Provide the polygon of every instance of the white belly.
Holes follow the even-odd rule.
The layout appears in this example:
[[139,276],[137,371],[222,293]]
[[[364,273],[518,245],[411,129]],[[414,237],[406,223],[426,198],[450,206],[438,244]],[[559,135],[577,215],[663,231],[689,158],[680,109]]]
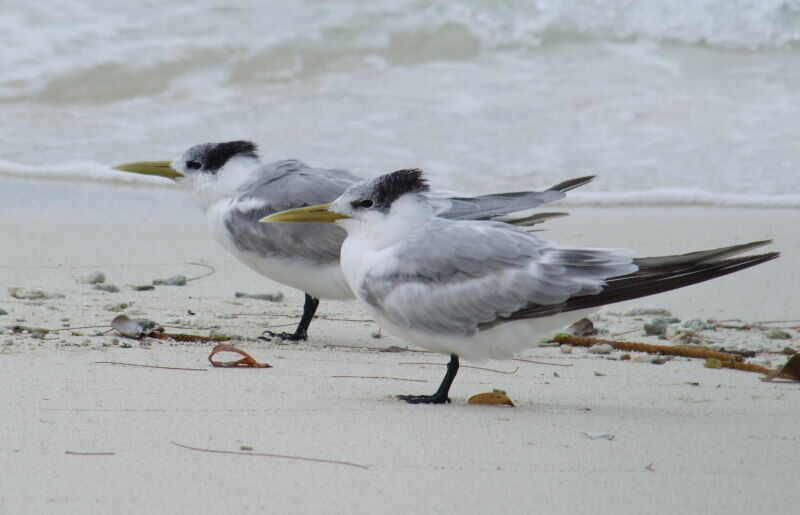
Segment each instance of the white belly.
[[370,312],[387,332],[424,349],[445,354],[454,354],[466,360],[480,362],[492,359],[510,359],[523,350],[541,345],[540,339],[581,319],[592,313],[596,309],[579,310],[542,318],[530,319],[504,323],[483,331],[472,337],[440,335],[423,332],[395,325],[371,307]]

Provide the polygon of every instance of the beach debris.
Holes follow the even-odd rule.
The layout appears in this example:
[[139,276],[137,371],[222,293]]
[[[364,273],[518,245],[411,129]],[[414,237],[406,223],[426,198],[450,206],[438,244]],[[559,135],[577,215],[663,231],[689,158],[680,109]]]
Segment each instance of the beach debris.
[[221,336],[205,336],[192,334],[178,333],[169,333],[165,332],[163,333],[153,333],[148,337],[164,340],[172,340],[180,342],[207,342],[211,343],[229,340],[232,337]]
[[0,309],[0,316],[7,315],[8,315],[8,312],[5,310],[1,308]]
[[214,329],[212,329],[209,333],[209,338],[216,340],[222,341],[234,339],[232,336],[226,333],[223,333]]
[[800,381],[800,354],[794,354],[781,369],[774,370],[757,364],[711,359],[707,360],[704,366],[715,369],[720,368],[724,368],[755,373],[766,374],[762,381],[771,381],[777,378],[788,379],[794,381]]
[[574,323],[567,327],[565,332],[575,335],[580,336],[589,336],[593,334],[597,334],[598,331],[595,327],[592,321],[587,318],[584,318]]
[[44,328],[33,327],[17,324],[14,325],[6,326],[6,328],[10,330],[10,334],[28,334],[32,336],[35,334],[39,337],[39,335],[43,335],[49,332],[49,330]]
[[137,339],[149,336],[153,333],[163,333],[165,329],[155,322],[147,319],[132,319],[126,315],[119,315],[112,320],[111,324],[112,328],[124,336]]
[[584,437],[595,440],[598,439],[604,439],[609,441],[614,440],[615,436],[614,434],[606,432],[583,431],[582,434]]
[[657,317],[646,323],[643,326],[645,334],[649,335],[660,336],[664,336],[666,332],[668,325],[666,317]]
[[507,395],[505,391],[496,389],[491,392],[477,394],[469,398],[468,404],[491,405],[515,407],[515,405]]
[[255,449],[251,446],[243,445],[239,447],[241,451],[252,451]]
[[[214,347],[207,360],[215,367],[238,368],[271,368],[271,365],[264,363],[260,363],[247,353],[244,351],[233,346],[225,344],[221,344]],[[217,354],[223,352],[232,352],[243,356],[243,358],[235,361],[222,362],[213,360],[213,357]]]
[[251,294],[243,292],[235,292],[235,298],[241,298],[252,299],[268,301],[273,302],[279,302],[283,300],[284,296],[282,292],[271,293],[265,294]]
[[611,353],[614,349],[612,345],[606,343],[599,343],[591,346],[587,351],[588,353],[597,354],[607,354]]
[[573,349],[574,348],[570,345],[568,344],[564,344],[560,346],[560,349],[561,353],[566,354],[571,354]]
[[777,370],[769,372],[763,380],[766,381],[771,381],[777,378],[791,379],[795,381],[800,381],[800,355],[796,354],[789,359],[784,366]]
[[401,347],[393,345],[388,347],[380,349],[380,352],[394,353],[405,352],[409,350],[407,347]]
[[604,377],[607,375],[598,371],[594,371],[594,376],[599,377]]
[[256,456],[276,458],[322,463],[351,466],[364,469],[368,469],[369,467],[359,464],[350,462],[333,460],[303,457],[268,453],[258,453],[246,451],[233,451],[217,450],[194,447],[175,442],[173,440],[172,444],[182,448],[201,452],[221,454],[230,454],[237,455]]
[[666,363],[667,359],[660,357],[654,357],[654,358],[650,360],[650,364],[658,365],[662,365]]
[[153,285],[176,286],[185,286],[187,282],[187,278],[183,275],[176,275],[168,277],[167,279],[157,279],[152,281]]
[[785,331],[778,329],[773,329],[765,334],[766,338],[771,339],[775,339],[786,340],[792,338],[791,334]]
[[149,284],[147,285],[131,285],[131,288],[136,291],[151,291],[155,289],[155,286]]
[[373,331],[370,335],[372,338],[377,339],[382,338],[381,330],[380,327],[377,331]]
[[574,346],[591,347],[598,344],[607,344],[618,350],[633,352],[641,352],[706,359],[711,358],[718,359],[722,361],[740,362],[744,359],[741,355],[730,353],[714,351],[703,347],[693,347],[680,345],[676,346],[664,345],[657,345],[635,342],[616,341],[594,338],[587,338],[561,333],[555,337],[556,342],[570,344]]
[[83,276],[78,279],[78,282],[84,284],[97,284],[106,282],[106,277],[104,273],[99,271],[96,271],[84,276]]
[[699,319],[695,318],[684,321],[679,327],[679,329],[689,333],[693,333],[706,330],[716,330],[716,325],[704,322]]
[[119,312],[123,311],[131,306],[131,303],[125,302],[120,302],[116,303],[111,303],[103,305],[103,309],[113,312]]
[[117,293],[120,291],[119,287],[114,284],[110,283],[98,283],[93,286],[93,290],[105,291],[111,293]]
[[58,299],[65,298],[64,294],[57,292],[46,291],[41,289],[31,289],[15,286],[13,287],[8,287],[8,291],[11,296],[18,299],[32,300],[41,299]]
[[623,313],[623,316],[631,316],[654,315],[658,315],[666,317],[672,316],[671,312],[665,309],[661,308],[635,308],[627,311]]

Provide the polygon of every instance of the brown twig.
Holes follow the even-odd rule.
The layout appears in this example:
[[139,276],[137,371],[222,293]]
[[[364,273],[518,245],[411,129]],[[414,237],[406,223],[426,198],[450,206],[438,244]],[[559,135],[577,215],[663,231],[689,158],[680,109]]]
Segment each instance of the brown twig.
[[210,453],[238,455],[258,456],[278,458],[302,461],[308,461],[313,462],[334,464],[350,466],[364,469],[368,469],[370,467],[364,465],[343,461],[321,459],[295,456],[267,453],[261,453],[241,451],[228,451],[207,449],[189,446],[172,441],[171,443],[179,447],[191,450]]
[[191,262],[187,264],[204,267],[210,270],[210,271],[202,275],[186,279],[187,282],[196,280],[207,277],[211,275],[216,272],[215,267],[203,263]]
[[522,362],[552,366],[571,367],[573,366],[573,364],[564,364],[544,362],[519,358],[515,358],[514,361],[518,361]]
[[[459,368],[468,368],[473,369],[482,370],[504,374],[511,375],[516,373],[520,369],[517,367],[512,371],[504,371],[482,367],[480,367],[463,365]],[[438,365],[443,366],[447,365],[446,363],[424,362],[401,362],[397,365]]]
[[668,355],[707,359],[716,359],[724,362],[728,361],[735,362],[739,362],[743,361],[743,357],[735,354],[714,351],[702,348],[698,348],[679,346],[674,346],[656,345],[634,342],[624,342],[609,340],[580,337],[564,334],[559,334],[554,339],[556,342],[585,347],[589,347],[599,344],[607,344],[618,350],[638,352],[657,353]]
[[93,362],[93,364],[105,364],[134,367],[159,369],[172,370],[195,371],[207,371],[207,369],[199,368],[170,367],[149,365],[130,363],[119,362],[111,361],[100,361],[96,362]]
[[394,380],[414,382],[428,382],[427,380],[421,379],[399,378],[394,377],[378,376],[368,376],[346,375],[334,375],[333,378],[350,378],[373,379],[379,379]]
[[115,452],[83,452],[66,450],[64,454],[73,455],[96,456],[106,456],[115,455]]

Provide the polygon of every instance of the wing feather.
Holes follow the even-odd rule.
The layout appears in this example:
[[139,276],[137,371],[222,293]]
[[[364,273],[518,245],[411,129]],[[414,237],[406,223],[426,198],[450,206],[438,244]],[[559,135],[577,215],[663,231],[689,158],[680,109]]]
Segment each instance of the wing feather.
[[399,244],[388,263],[383,263],[365,275],[359,287],[359,296],[394,323],[409,328],[437,334],[470,336],[475,334],[485,325],[506,317],[531,304],[544,305],[561,304],[576,295],[588,295],[599,292],[607,278],[631,273],[637,269],[627,252],[619,249],[581,249],[562,247],[505,224],[494,222],[452,222],[435,218],[430,224]]

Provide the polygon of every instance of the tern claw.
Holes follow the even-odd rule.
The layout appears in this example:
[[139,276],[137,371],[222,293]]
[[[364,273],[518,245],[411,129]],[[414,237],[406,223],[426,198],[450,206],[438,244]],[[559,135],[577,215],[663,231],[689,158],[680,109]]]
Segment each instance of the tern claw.
[[262,333],[262,336],[258,338],[266,341],[270,341],[275,338],[279,338],[284,341],[298,342],[307,340],[307,335],[305,331],[300,331],[293,333],[282,332],[278,333],[271,331],[267,330]]
[[398,395],[397,398],[406,402],[410,404],[441,404],[450,403],[451,401],[447,396],[429,395]]

